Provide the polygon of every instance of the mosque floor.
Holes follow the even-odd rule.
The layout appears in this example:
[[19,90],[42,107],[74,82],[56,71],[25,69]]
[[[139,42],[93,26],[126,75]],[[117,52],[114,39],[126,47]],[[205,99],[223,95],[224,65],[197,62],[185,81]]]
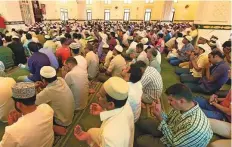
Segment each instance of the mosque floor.
[[[74,117],[73,122],[68,128],[68,132],[66,136],[56,136],[55,139],[54,143],[54,147],[88,147],[87,143],[81,142],[76,140],[73,134],[73,130],[74,128],[77,124],[81,125],[83,130],[87,131],[89,128],[96,127],[100,127],[101,123],[99,117],[90,115],[89,112],[89,106],[92,102],[96,102],[96,94],[100,88],[102,84],[101,83],[97,83],[95,87],[96,93],[90,95],[89,101],[89,105],[83,110],[76,113]],[[174,73],[175,67],[171,66],[164,58],[164,56],[162,56],[162,60],[161,69],[162,69],[161,74],[163,78],[164,87],[163,91],[164,91],[170,86],[176,83],[179,83],[179,77]],[[20,69],[14,69],[13,71],[8,73],[8,76],[10,76],[16,79],[16,77],[23,75],[28,74],[28,72],[24,70]],[[170,106],[167,101],[166,95],[163,92],[161,99],[162,106],[164,111],[167,112],[169,111],[171,107]],[[0,123],[0,135],[1,137],[4,133],[5,128],[6,124],[2,123]],[[141,117],[145,118],[146,117],[151,117],[149,113],[147,113],[146,109],[143,109],[142,112]],[[229,89],[230,87],[229,85],[225,85],[222,89]],[[218,139],[219,137],[215,135],[214,136],[211,141]],[[200,94],[194,93],[194,95],[198,95]],[[205,95],[207,99],[209,97]]]

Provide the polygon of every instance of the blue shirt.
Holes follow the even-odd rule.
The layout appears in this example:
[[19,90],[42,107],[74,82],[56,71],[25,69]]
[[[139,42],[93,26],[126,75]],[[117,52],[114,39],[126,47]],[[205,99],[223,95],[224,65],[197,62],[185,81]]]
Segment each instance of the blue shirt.
[[39,81],[41,80],[40,73],[40,69],[44,66],[50,66],[50,62],[48,57],[46,57],[48,56],[44,54],[39,52],[34,52],[36,53],[33,53],[31,57],[28,60],[28,66],[29,70],[32,75],[29,75],[28,78],[29,79],[32,81],[37,82],[35,81]]
[[31,53],[28,47],[28,45],[31,41],[32,43],[32,39],[28,40],[24,43],[24,45],[23,46],[25,50],[25,53],[27,57],[31,56]]
[[179,59],[182,61],[188,61],[189,59],[189,57],[186,53],[186,51],[190,51],[194,50],[194,48],[192,44],[191,43],[187,43],[189,44],[184,45],[181,50],[179,54],[178,60]]
[[59,64],[57,59],[53,52],[50,50],[46,48],[42,48],[38,51],[45,54],[46,54],[49,59],[50,62],[52,67],[55,67],[53,68],[57,69],[59,68]]
[[220,89],[223,85],[224,84],[227,82],[228,78],[228,70],[231,68],[225,63],[227,62],[222,61],[218,63],[210,68],[210,74],[213,78],[213,81],[208,81],[206,77],[204,75],[200,81],[200,85],[201,83],[200,87],[204,89],[208,92],[214,92]]

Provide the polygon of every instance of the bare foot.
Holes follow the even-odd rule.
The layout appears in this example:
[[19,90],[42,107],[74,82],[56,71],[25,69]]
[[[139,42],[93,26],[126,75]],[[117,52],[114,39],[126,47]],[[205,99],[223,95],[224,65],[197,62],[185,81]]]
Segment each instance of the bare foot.
[[79,125],[77,125],[74,129],[74,136],[75,136],[77,140],[83,141],[87,141],[90,140],[90,135],[88,133],[83,131]]
[[67,131],[67,129],[61,126],[55,125],[54,124],[53,129],[56,135],[61,135],[62,136],[66,135]]

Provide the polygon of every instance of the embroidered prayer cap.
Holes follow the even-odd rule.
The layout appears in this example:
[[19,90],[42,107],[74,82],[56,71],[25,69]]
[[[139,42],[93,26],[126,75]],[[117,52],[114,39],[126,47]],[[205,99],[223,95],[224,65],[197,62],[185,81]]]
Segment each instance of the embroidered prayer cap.
[[122,52],[123,52],[123,50],[122,46],[118,45],[116,45],[115,48],[117,51]]
[[45,78],[52,78],[56,76],[56,71],[53,67],[49,66],[43,66],[40,71],[40,75]]
[[30,98],[36,95],[36,91],[34,83],[30,82],[18,82],[20,83],[16,83],[12,88],[12,97],[14,98],[21,99],[25,99]]
[[129,36],[128,39],[129,40],[133,40],[133,36]]
[[126,81],[121,78],[117,77],[112,77],[106,81],[103,85],[104,89],[108,95],[117,100],[124,100],[128,97],[128,93],[129,87]]
[[207,49],[205,45],[201,44],[198,44],[197,46],[202,49],[205,50]]
[[14,39],[19,39],[19,36],[15,35],[11,38]]

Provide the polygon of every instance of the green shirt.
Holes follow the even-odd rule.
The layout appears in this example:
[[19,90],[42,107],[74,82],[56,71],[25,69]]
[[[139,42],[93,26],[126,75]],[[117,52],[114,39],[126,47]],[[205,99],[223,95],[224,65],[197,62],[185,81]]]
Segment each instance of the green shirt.
[[3,46],[0,46],[0,61],[2,61],[6,69],[10,67],[14,66],[13,53],[11,49],[7,47]]
[[206,147],[213,135],[213,133],[209,123],[208,119],[200,108],[198,104],[197,104],[187,112],[182,113],[181,112],[173,109],[168,115],[162,114],[163,119],[160,124],[158,128],[158,130],[162,131],[163,135],[164,136],[160,139],[166,146],[171,147],[171,146],[178,147]]

